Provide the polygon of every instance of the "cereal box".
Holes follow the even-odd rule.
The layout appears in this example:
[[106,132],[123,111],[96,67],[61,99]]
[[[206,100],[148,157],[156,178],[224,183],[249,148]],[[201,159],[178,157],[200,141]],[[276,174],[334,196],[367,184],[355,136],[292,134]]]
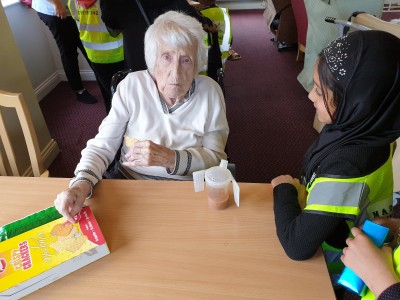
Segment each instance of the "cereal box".
[[[53,218],[48,216],[42,217],[50,210],[48,209],[20,220],[8,229],[8,237],[4,238],[7,225],[0,229],[0,299],[18,299],[102,257],[110,253],[104,238],[96,221],[89,207],[84,207],[77,216],[77,222],[73,224],[65,220],[61,215],[52,213]],[[31,229],[13,235],[10,231],[21,231],[24,226]],[[40,222],[45,223],[35,228]]]

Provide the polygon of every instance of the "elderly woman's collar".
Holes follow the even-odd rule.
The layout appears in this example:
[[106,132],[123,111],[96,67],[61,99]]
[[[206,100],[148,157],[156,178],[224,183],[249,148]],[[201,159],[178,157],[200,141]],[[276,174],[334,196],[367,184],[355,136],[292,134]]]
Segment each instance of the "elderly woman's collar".
[[191,86],[189,90],[185,96],[184,98],[184,102],[185,102],[190,99],[190,98],[195,91],[195,79],[193,79]]
[[[170,107],[168,107],[165,101],[159,93],[159,97],[163,110],[163,112],[167,114],[170,113],[174,112],[177,109],[182,105],[191,99],[191,96],[194,94],[195,90],[195,79],[193,79],[191,86],[189,90],[184,97],[184,101],[182,102],[178,102],[173,105]],[[154,78],[149,70],[147,68],[147,72],[153,80],[155,82]]]

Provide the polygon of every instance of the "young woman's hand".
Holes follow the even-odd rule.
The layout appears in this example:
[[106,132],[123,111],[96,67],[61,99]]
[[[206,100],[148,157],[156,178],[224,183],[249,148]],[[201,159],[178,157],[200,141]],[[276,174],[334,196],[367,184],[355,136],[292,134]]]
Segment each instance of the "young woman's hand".
[[395,273],[392,256],[392,248],[387,246],[382,247],[381,249],[377,248],[365,234],[358,228],[355,227],[351,231],[354,237],[346,240],[348,247],[343,248],[343,255],[340,257],[344,264],[357,274],[361,278],[377,298],[385,289],[399,281]]
[[301,208],[304,209],[304,208],[306,204],[307,193],[305,187],[305,186],[300,183],[299,179],[293,177],[289,175],[282,175],[273,179],[271,182],[273,188],[280,184],[287,183],[291,184],[296,188],[298,195],[298,200]]
[[287,183],[294,185],[294,178],[292,176],[288,175],[281,175],[279,176],[274,178],[271,182],[273,188],[280,184]]

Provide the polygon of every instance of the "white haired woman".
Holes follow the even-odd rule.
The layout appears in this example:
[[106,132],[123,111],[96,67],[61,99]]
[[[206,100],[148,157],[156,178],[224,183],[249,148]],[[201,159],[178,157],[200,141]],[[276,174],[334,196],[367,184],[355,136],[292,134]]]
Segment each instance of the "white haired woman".
[[68,189],[58,195],[54,203],[59,212],[69,221],[74,222],[74,217],[81,209],[86,197],[90,197],[93,189],[114,157],[124,139],[118,164],[118,170],[123,177],[130,179],[192,180],[192,172],[218,165],[221,159],[226,159],[225,147],[229,131],[226,115],[223,93],[217,83],[209,77],[198,75],[207,63],[207,48],[203,45],[204,32],[200,23],[195,19],[179,12],[171,11],[158,17],[145,34],[145,56],[148,70],[132,72],[119,84],[113,98],[111,110],[100,126],[98,134],[87,143]]

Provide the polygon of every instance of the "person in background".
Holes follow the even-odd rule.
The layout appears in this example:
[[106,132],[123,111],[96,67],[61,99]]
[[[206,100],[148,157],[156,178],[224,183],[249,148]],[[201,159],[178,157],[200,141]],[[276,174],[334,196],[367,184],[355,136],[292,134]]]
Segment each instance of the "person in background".
[[78,28],[82,42],[92,66],[95,76],[100,88],[104,101],[107,114],[111,108],[111,101],[112,97],[111,88],[111,80],[113,75],[124,68],[124,63],[123,40],[122,33],[113,38],[109,33],[104,23],[101,18],[101,11],[98,0],[68,0],[68,6],[72,16],[78,23]]
[[[100,0],[103,22],[113,31],[123,33],[124,40],[125,66],[133,71],[144,70],[147,68],[144,55],[144,37],[146,30],[150,24],[152,24],[155,18],[169,10],[180,11],[185,13],[195,18],[202,23],[205,30],[216,31],[216,27],[211,20],[203,16],[185,0],[148,0],[144,1],[124,0]],[[142,12],[139,5],[143,8]]]
[[229,131],[226,115],[226,109],[222,90],[216,82],[207,76],[198,75],[207,60],[207,47],[203,44],[204,32],[200,23],[192,17],[174,11],[170,11],[157,18],[147,31],[145,37],[145,55],[148,69],[129,73],[119,84],[113,98],[111,110],[100,126],[97,136],[89,141],[75,170],[75,176],[70,182],[69,189],[59,194],[54,203],[56,208],[67,220],[74,222],[73,218],[81,209],[86,197],[90,197],[93,190],[124,141],[118,166],[121,177],[129,179],[176,180],[192,180],[192,172],[219,165],[221,160],[226,158],[225,148]]
[[[394,300],[400,299],[400,247],[397,246],[398,238],[395,238],[396,247],[393,253],[393,247],[385,245],[380,249],[375,246],[368,237],[358,227],[354,227],[350,230],[354,237],[346,239],[347,247],[343,248],[343,253],[341,257],[342,262],[359,276],[367,286],[369,290],[363,299]],[[388,221],[396,224],[396,233],[400,225],[400,219],[388,218]],[[381,224],[386,225],[384,220]],[[395,236],[398,237],[398,232]]]
[[76,23],[70,15],[67,5],[67,0],[32,0],[32,7],[37,13],[39,17],[49,29],[53,36],[58,47],[65,74],[72,90],[76,92],[76,97],[78,101],[87,104],[93,104],[98,101],[84,88],[80,74],[77,49],[80,49],[81,52],[90,65],[86,52],[79,37],[79,33],[77,28]]
[[221,7],[217,5],[215,0],[198,0],[197,3],[192,5],[203,15],[209,18],[217,25],[218,31],[219,44],[221,49],[222,59],[222,64],[225,66],[226,60],[235,61],[242,59],[240,54],[239,54],[231,47],[232,43],[232,30],[230,14],[228,9]]
[[[334,287],[343,268],[340,258],[351,227],[363,224],[366,219],[391,216],[393,204],[393,184],[392,155],[395,141],[400,135],[400,55],[400,39],[386,32],[369,30],[354,32],[335,40],[322,50],[314,70],[314,86],[309,95],[319,120],[326,124],[317,138],[305,154],[301,182],[288,175],[279,176],[270,181],[273,187],[275,220],[278,237],[285,251],[290,258],[297,260],[310,259],[322,245]],[[337,286],[337,294],[341,294],[341,288]]]

